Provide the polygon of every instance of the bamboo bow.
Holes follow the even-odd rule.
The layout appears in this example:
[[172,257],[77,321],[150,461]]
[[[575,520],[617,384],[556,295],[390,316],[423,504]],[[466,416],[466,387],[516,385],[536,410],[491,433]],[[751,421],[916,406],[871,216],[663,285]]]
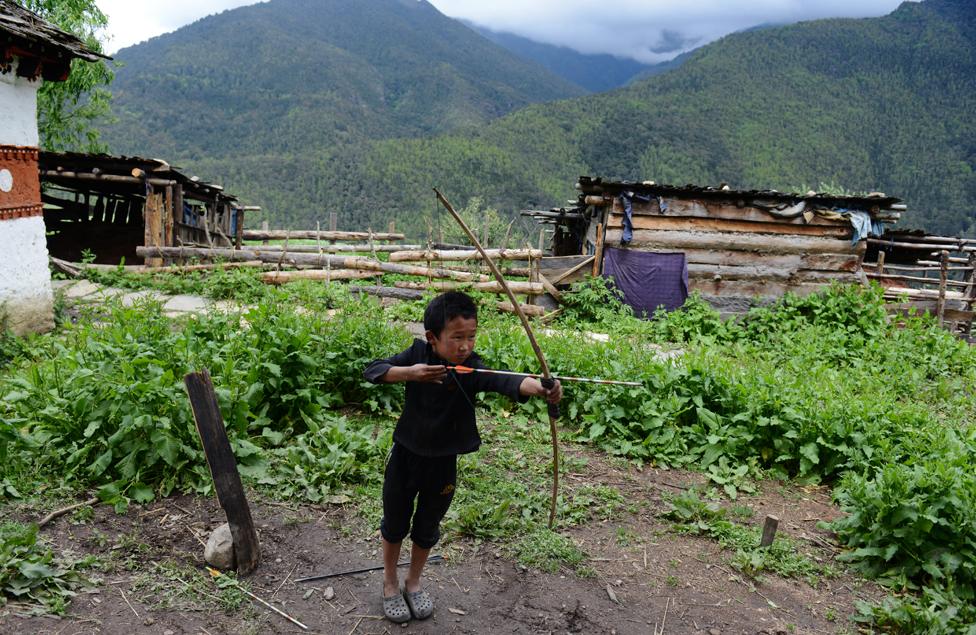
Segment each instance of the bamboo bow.
[[[505,280],[501,272],[480,243],[477,238],[453,207],[435,187],[434,192],[439,200],[457,222],[489,267],[499,284],[506,293],[524,329],[542,369],[542,385],[548,389],[555,385],[546,360],[540,348],[527,318],[522,310],[518,301]],[[552,444],[553,460],[553,473],[550,512],[548,527],[552,529],[555,518],[558,489],[559,459],[559,452],[556,422],[560,415],[558,404],[548,403],[548,411]]]

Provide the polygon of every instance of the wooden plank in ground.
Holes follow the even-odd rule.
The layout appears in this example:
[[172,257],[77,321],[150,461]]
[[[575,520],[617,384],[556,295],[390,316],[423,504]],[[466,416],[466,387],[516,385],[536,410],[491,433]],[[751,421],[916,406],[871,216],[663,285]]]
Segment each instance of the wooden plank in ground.
[[257,534],[245,495],[234,455],[230,446],[212,382],[207,369],[185,375],[185,383],[196,423],[213,479],[218,499],[226,514],[231,531],[237,572],[241,575],[248,575],[257,567],[260,557],[260,547]]

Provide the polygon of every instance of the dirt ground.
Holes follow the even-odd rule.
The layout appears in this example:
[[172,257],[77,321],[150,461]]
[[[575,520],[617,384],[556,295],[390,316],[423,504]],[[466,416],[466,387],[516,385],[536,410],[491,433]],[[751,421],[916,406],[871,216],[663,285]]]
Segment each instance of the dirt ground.
[[[589,461],[564,477],[568,488],[574,481],[613,486],[625,496],[631,510],[602,521],[592,521],[568,531],[586,554],[594,575],[581,577],[571,569],[552,574],[526,569],[502,555],[501,545],[459,539],[439,548],[446,561],[429,567],[426,583],[438,607],[430,620],[398,626],[381,619],[381,572],[352,575],[309,584],[295,583],[297,577],[377,565],[378,532],[367,527],[349,506],[304,506],[256,500],[251,503],[263,550],[261,565],[249,579],[251,591],[306,624],[314,633],[464,633],[771,634],[857,632],[850,619],[856,599],[877,600],[884,592],[850,573],[819,581],[817,589],[802,581],[768,574],[751,581],[728,565],[731,554],[711,539],[680,534],[658,514],[665,508],[661,496],[702,481],[701,474],[612,466],[597,452],[577,447],[566,450]],[[41,531],[60,550],[95,554],[108,565],[97,588],[74,597],[65,618],[22,615],[14,604],[0,609],[0,632],[69,635],[87,633],[129,634],[133,633],[180,634],[299,633],[303,630],[251,600],[230,611],[221,608],[219,591],[204,571],[202,542],[224,518],[215,498],[180,496],[131,509],[122,517],[103,505],[81,523],[67,514]],[[780,518],[780,534],[790,535],[823,562],[832,561],[836,550],[816,523],[838,515],[826,490],[765,482],[758,494],[737,500],[756,512],[749,522],[759,525],[767,513]],[[6,510],[17,520],[35,519],[39,514],[26,508]]]

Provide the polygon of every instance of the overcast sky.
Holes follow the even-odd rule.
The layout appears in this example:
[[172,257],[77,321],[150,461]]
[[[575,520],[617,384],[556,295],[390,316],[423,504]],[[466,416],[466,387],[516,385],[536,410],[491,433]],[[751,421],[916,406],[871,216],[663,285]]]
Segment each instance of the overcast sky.
[[[511,32],[541,42],[568,46],[585,53],[609,53],[646,62],[663,61],[680,52],[706,43],[731,32],[766,23],[785,23],[828,17],[871,17],[887,14],[900,4],[900,0],[639,0],[429,0],[445,15],[469,20],[494,30]],[[110,19],[108,48],[111,52],[173,30],[207,15],[254,2],[242,0],[95,0]]]

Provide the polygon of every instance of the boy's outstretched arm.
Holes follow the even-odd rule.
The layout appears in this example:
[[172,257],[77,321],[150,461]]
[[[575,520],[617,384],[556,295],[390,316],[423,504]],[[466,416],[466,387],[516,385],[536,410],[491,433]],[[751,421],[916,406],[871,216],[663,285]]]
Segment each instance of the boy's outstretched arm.
[[380,380],[386,383],[392,383],[412,381],[414,382],[437,383],[442,383],[448,371],[444,365],[431,365],[419,363],[408,366],[392,366],[381,376]]
[[552,389],[548,389],[544,388],[540,380],[532,377],[524,378],[519,387],[519,393],[523,396],[531,396],[544,397],[548,403],[559,403],[563,396],[561,384],[557,379]]

